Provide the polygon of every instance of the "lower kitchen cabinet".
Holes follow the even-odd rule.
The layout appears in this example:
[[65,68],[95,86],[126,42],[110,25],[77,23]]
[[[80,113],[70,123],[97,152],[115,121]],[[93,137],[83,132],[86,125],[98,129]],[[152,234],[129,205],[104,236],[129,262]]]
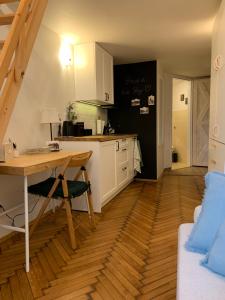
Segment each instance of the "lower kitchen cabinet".
[[116,153],[116,145],[115,141],[110,141],[108,142],[104,142],[100,143],[100,161],[101,168],[100,172],[98,172],[97,176],[99,176],[99,182],[102,195],[102,202],[106,201],[116,192],[117,188],[117,177],[116,158],[117,160]]
[[[101,212],[102,207],[107,203],[129,184],[133,179],[135,175],[134,166],[134,144],[135,138],[125,138],[127,139],[122,139],[103,142],[93,141],[65,141],[61,142],[62,149],[67,150],[88,151],[92,150],[93,154],[87,165],[87,169],[90,179],[93,198],[93,203],[95,212]],[[73,200],[72,203],[73,209],[80,210],[87,210],[86,203],[83,198],[84,196],[78,198]],[[69,176],[74,175],[74,171],[71,170]]]

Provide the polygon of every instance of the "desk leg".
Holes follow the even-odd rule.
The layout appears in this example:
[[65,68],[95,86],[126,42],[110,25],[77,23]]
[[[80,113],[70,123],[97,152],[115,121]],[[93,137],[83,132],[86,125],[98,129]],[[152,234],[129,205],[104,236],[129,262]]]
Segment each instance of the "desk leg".
[[25,176],[24,179],[24,199],[25,217],[25,248],[26,266],[26,272],[29,272],[29,216],[28,199],[28,183],[27,176]]

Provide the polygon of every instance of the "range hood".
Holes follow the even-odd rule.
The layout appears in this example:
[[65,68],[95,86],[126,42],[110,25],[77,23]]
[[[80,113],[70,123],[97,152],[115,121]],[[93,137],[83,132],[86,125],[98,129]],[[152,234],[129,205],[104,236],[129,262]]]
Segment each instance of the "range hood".
[[87,101],[89,100],[77,100],[73,102],[76,103],[82,103],[88,105],[90,105],[102,108],[103,109],[115,109],[115,105],[113,104],[107,104],[104,102],[98,100],[92,101],[94,100]]

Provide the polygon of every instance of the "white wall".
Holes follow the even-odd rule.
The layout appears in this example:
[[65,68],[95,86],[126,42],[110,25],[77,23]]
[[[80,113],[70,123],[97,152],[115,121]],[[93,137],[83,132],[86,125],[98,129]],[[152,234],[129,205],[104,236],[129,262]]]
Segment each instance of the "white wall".
[[25,76],[8,128],[6,135],[6,141],[8,137],[17,142],[20,152],[28,147],[34,147],[43,145],[45,141],[49,139],[49,125],[40,124],[40,111],[46,107],[55,107],[60,114],[64,115],[67,103],[73,99],[74,93],[73,66],[62,69],[58,56],[61,43],[59,36],[45,27],[41,26],[28,66]]
[[[12,115],[9,124],[5,137],[5,142],[10,138],[17,143],[20,153],[30,147],[38,147],[44,145],[46,140],[49,140],[50,136],[49,125],[40,124],[40,111],[46,107],[55,107],[62,116],[65,116],[66,109],[65,108],[68,103],[74,100],[74,77],[73,66],[69,67],[63,68],[59,60],[59,54],[61,43],[61,39],[57,34],[45,27],[41,26],[28,66],[20,92]],[[10,176],[0,176],[0,203],[7,209],[15,206],[23,202],[23,183],[22,178]],[[98,116],[107,119],[106,112],[96,107],[89,107],[83,104],[76,104],[76,109],[78,113],[78,121],[85,121],[85,128],[93,127],[94,131],[96,122]],[[43,177],[49,176],[49,174],[42,174],[29,178],[29,183],[36,182]],[[23,226],[23,217],[16,218],[16,225]],[[10,232],[0,229],[0,237]],[[39,208],[38,205],[34,212],[30,217],[31,220],[36,214]],[[29,203],[31,209],[35,203],[32,199]],[[54,133],[57,134],[57,126],[54,126]],[[22,210],[18,210],[10,215],[14,215]],[[2,221],[10,223],[5,217]]]
[[[5,137],[5,141],[10,138],[17,143],[19,151],[23,151],[29,147],[34,147],[44,145],[45,141],[49,139],[49,125],[40,125],[40,110],[45,107],[56,107],[61,114],[64,114],[66,104],[73,99],[74,92],[73,67],[62,69],[58,57],[61,41],[58,35],[46,28],[41,26],[28,66],[20,92],[12,115],[9,124]],[[23,202],[23,183],[22,178],[10,176],[0,176],[0,203],[7,209],[19,204]],[[41,179],[40,175],[28,179],[30,183]],[[0,229],[0,237],[10,232]],[[23,218],[16,219],[18,225],[23,225]],[[32,208],[34,201],[30,201],[30,208]],[[20,211],[16,211],[10,215],[14,215]],[[48,174],[42,174],[41,176],[45,176]],[[8,220],[5,217],[4,222]],[[31,218],[35,215],[35,211]]]
[[[188,166],[190,163],[190,115],[191,93],[191,81],[179,79],[174,78],[173,81],[173,105],[172,128],[172,144],[173,148],[177,151],[178,155],[178,161]],[[184,95],[184,98],[188,98],[188,104],[185,104],[185,101],[181,101],[181,95]]]
[[173,111],[177,111],[188,110],[188,105],[185,104],[185,101],[180,101],[180,98],[181,94],[184,94],[184,97],[188,97],[190,103],[191,91],[191,82],[187,80],[180,79],[174,78],[173,81]]

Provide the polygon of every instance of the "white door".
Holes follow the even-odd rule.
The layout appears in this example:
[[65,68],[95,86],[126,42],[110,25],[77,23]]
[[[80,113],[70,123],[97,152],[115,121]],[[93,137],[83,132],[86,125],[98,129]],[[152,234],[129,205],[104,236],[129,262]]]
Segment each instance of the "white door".
[[197,79],[193,81],[193,105],[192,109],[193,113],[193,138],[192,165],[199,166],[208,166],[208,154],[209,132],[209,116],[210,94],[210,78],[205,78],[203,79]]

